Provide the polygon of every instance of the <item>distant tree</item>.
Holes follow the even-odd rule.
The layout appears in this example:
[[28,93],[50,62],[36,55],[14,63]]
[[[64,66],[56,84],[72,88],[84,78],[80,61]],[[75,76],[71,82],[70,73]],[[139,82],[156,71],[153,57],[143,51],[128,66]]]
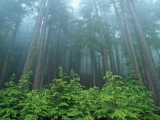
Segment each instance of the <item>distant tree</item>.
[[97,23],[99,27],[99,32],[101,41],[102,49],[102,55],[103,61],[104,73],[108,71],[109,70],[108,61],[108,56],[105,43],[105,39],[103,33],[103,29],[99,14],[99,13],[96,1],[93,1],[94,8],[95,10],[95,14],[97,19]]
[[[0,73],[0,86],[2,85],[5,77],[7,68],[8,66],[8,62],[13,49],[13,45],[15,41],[17,33],[23,17],[26,12],[26,9],[28,9],[21,4],[23,4],[29,7],[31,1],[35,1],[34,0],[24,1],[25,0],[17,1],[9,1],[7,0],[3,2],[2,1],[0,6],[1,10],[0,14],[4,14],[3,15],[2,19],[0,16],[0,20],[2,24],[2,27],[1,25],[0,30],[3,34],[3,40],[1,44],[0,45],[0,54],[2,54],[4,55],[1,55],[1,60],[2,58],[4,62],[2,63],[3,69]],[[12,33],[12,35],[11,39],[9,43],[9,46],[5,46],[5,44],[4,44],[7,37],[10,32]],[[3,53],[5,48],[7,54]],[[6,10],[5,6],[9,7]],[[12,6],[12,7],[10,6],[11,4]],[[7,6],[9,5],[10,7]],[[3,47],[4,49],[1,48]]]
[[21,9],[18,16],[16,24],[15,29],[13,32],[13,36],[10,43],[9,47],[7,51],[7,53],[4,60],[3,68],[1,69],[3,69],[2,72],[0,79],[0,86],[1,88],[4,79],[7,67],[8,63],[8,60],[11,53],[12,47],[15,40],[16,35],[18,31],[18,29],[20,25],[22,17],[22,9]]

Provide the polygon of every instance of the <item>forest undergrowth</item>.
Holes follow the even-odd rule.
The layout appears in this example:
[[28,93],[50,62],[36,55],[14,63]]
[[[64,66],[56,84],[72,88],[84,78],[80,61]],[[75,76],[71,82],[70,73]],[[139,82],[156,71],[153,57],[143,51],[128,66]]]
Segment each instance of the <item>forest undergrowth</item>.
[[125,81],[124,79],[117,75],[113,75],[111,72],[107,72],[103,79],[108,79],[108,81],[102,88],[94,87],[87,89],[79,83],[81,78],[72,70],[69,76],[64,73],[62,68],[60,67],[59,78],[55,79],[52,83],[46,86],[41,90],[30,90],[29,87],[31,83],[28,80],[28,74],[24,74],[17,84],[13,82],[15,75],[12,76],[10,82],[5,83],[6,87],[0,90],[0,120],[160,120],[160,116],[159,116],[153,112],[160,109],[156,106],[151,98],[151,92],[148,92],[144,86],[139,85],[138,81],[134,79],[133,75],[129,75],[128,78],[129,80]]

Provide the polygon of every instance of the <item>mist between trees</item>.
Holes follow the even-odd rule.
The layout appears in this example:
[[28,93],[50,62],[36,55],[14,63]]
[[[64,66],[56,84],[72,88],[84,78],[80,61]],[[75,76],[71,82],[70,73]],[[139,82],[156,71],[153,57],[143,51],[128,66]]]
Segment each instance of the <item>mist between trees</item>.
[[[102,88],[105,83],[109,82],[108,78],[103,79],[107,71],[111,71],[113,74],[122,76],[127,82],[134,79],[138,81],[139,85],[145,86],[147,90],[152,92],[151,98],[153,99],[155,105],[160,106],[160,79],[159,81],[160,72],[160,1],[156,0],[106,0],[80,0],[77,7],[73,7],[73,1],[67,0],[1,0],[0,3],[0,87],[5,88],[5,83],[10,81],[10,77],[14,74],[16,75],[13,81],[17,84],[24,74],[28,75],[27,80],[31,82],[30,89],[37,90],[41,90],[43,86],[50,84],[52,80],[59,77],[59,67],[62,67],[65,73],[69,74],[71,69],[80,76],[80,83],[87,88],[96,87]],[[32,70],[32,74],[28,72]],[[129,76],[132,76],[129,80]]]

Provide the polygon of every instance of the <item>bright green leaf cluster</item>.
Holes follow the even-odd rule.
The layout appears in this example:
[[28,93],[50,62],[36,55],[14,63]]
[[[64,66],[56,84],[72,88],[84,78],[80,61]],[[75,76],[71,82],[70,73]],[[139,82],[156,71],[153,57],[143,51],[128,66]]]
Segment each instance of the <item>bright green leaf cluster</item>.
[[103,86],[101,90],[99,88],[95,87],[88,89],[84,89],[84,87],[79,83],[80,79],[78,75],[72,71],[68,77],[64,72],[62,68],[60,68],[59,78],[54,80],[50,85],[44,88],[40,91],[32,90],[31,92],[29,89],[28,75],[32,73],[24,75],[17,85],[13,81],[15,75],[11,76],[11,81],[6,83],[6,88],[0,90],[0,120],[9,120],[13,119],[22,120],[43,120],[47,119],[52,120],[102,120],[100,119],[107,120],[159,120],[160,118],[158,115],[154,114],[154,111],[159,109],[154,104],[151,98],[151,93],[147,91],[144,86],[140,86],[138,82],[134,80],[130,80],[129,82],[123,82],[122,78],[118,75],[114,75],[110,72],[107,73],[104,78],[108,78],[108,82]]

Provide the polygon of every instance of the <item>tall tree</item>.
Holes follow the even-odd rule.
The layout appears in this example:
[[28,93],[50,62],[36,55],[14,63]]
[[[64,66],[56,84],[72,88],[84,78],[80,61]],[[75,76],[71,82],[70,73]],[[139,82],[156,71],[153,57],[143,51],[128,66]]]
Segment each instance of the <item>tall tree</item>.
[[109,70],[108,63],[108,56],[105,43],[105,37],[104,39],[102,24],[100,18],[98,9],[96,1],[93,0],[94,7],[97,20],[97,23],[99,27],[99,32],[101,41],[102,49],[102,53],[103,63],[104,69],[104,73],[108,71]]
[[0,79],[0,88],[2,86],[6,71],[8,63],[8,60],[11,53],[12,47],[16,37],[17,31],[18,33],[18,28],[19,28],[22,16],[22,9],[23,11],[22,7],[21,9],[18,16],[16,23],[15,28],[13,32],[13,36],[10,43],[9,48],[8,47],[7,53],[4,60],[3,68],[2,73]]
[[46,0],[41,0],[40,8],[39,11],[36,22],[34,29],[34,30],[31,41],[29,49],[25,63],[22,73],[23,74],[27,73],[28,71],[32,70],[35,56],[36,48],[39,37],[41,26],[43,17],[44,17],[45,10]]
[[130,36],[130,34],[127,23],[125,16],[123,12],[123,6],[122,9],[122,13],[125,21],[126,31],[122,25],[123,24],[120,17],[118,10],[114,1],[113,0],[113,4],[117,18],[119,25],[119,26],[121,30],[124,41],[125,42],[126,50],[128,54],[129,59],[134,69],[134,70],[138,77],[138,79],[141,85],[142,84],[143,84],[141,75],[139,69],[138,64],[135,53],[133,46],[132,40]]
[[42,69],[42,59],[44,58],[41,58],[45,56],[43,56],[44,46],[45,37],[46,31],[48,18],[50,3],[51,5],[51,0],[48,0],[47,5],[45,9],[45,15],[43,19],[43,24],[41,33],[40,42],[38,55],[38,59],[36,63],[36,67],[34,76],[33,89],[40,89],[40,83],[42,71],[43,67]]
[[[91,60],[92,72],[93,86],[97,86],[96,82],[97,76],[97,65],[96,61],[95,54],[93,47],[93,45],[91,45],[90,48],[91,56]],[[97,80],[97,82],[98,82],[98,81]]]
[[153,91],[153,97],[155,101],[156,104],[160,105],[160,81],[158,77],[157,72],[155,68],[152,56],[148,46],[146,42],[145,37],[141,28],[140,23],[138,19],[138,16],[137,16],[135,8],[131,0],[127,0],[127,3],[131,13],[133,21],[135,25],[136,30],[139,42],[140,50],[141,55],[143,63],[143,67],[146,81],[147,82],[147,86],[149,90]]
[[59,60],[60,51],[59,53],[60,50],[60,43],[61,37],[60,39],[61,35],[61,30],[62,32],[61,27],[62,26],[59,26],[57,39],[57,43],[56,46],[57,46],[55,54],[54,67],[53,76],[54,74],[53,78],[56,78],[58,74]]

